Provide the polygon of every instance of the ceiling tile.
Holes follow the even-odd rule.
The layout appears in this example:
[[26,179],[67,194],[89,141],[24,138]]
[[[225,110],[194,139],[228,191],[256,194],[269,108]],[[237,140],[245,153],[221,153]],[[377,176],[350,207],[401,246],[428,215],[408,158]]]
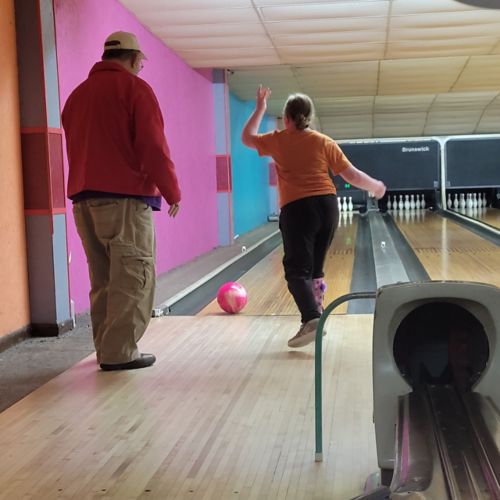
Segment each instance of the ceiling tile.
[[196,38],[203,39],[211,37],[240,36],[244,36],[253,37],[255,35],[261,36],[267,33],[261,24],[248,22],[249,23],[234,23],[212,24],[180,24],[167,26],[163,25],[155,29],[157,36],[164,39],[166,45],[170,46],[172,40],[180,39],[188,42],[190,38]]
[[267,31],[272,35],[283,34],[293,35],[317,33],[340,33],[346,31],[353,31],[357,32],[362,31],[386,31],[388,18],[384,16],[382,17],[359,17],[318,19],[310,20],[300,20],[267,22],[263,23]]
[[480,120],[475,131],[477,133],[500,133],[500,106],[495,108],[489,108],[485,111]]
[[378,69],[378,61],[363,61],[361,62],[349,62],[341,63],[323,64],[320,66],[303,66],[295,65],[294,70],[298,76],[304,78],[310,76],[314,78],[321,75],[330,76],[334,77],[338,79],[345,78],[355,79],[366,78],[372,76],[376,77]]
[[454,58],[407,59],[395,60],[386,60],[381,62],[380,71],[379,95],[402,94],[411,94],[426,93],[430,94],[447,92],[453,86],[466,62],[468,58],[462,57]]
[[419,137],[423,135],[424,127],[419,124],[408,124],[401,126],[375,126],[373,130],[373,137],[380,138],[404,138]]
[[269,6],[260,7],[264,21],[297,20],[303,21],[313,19],[318,19],[346,17],[358,17],[387,16],[389,11],[389,1],[371,1],[367,2],[359,1],[354,2],[346,2],[338,3],[334,2],[322,3],[309,3],[305,2],[301,5]]
[[463,27],[473,27],[485,25],[492,23],[500,24],[500,16],[496,11],[480,10],[478,9],[473,11],[459,12],[434,12],[430,14],[414,15],[391,16],[390,21],[390,25],[392,29],[414,28],[420,28],[425,29],[430,28]]
[[141,11],[148,10],[153,11],[166,10],[170,11],[175,10],[198,9],[202,8],[219,9],[227,8],[229,5],[233,7],[251,7],[251,0],[167,0],[120,0],[120,3],[132,10],[139,5],[142,7]]
[[440,136],[472,134],[475,132],[476,127],[476,123],[468,123],[457,121],[458,122],[453,122],[427,125],[424,130],[423,135],[428,136]]
[[434,94],[427,95],[423,93],[422,95],[386,96],[375,96],[374,111],[376,113],[394,113],[392,112],[404,113],[427,112],[432,103],[435,98]]
[[388,42],[386,56],[389,59],[433,57],[456,55],[478,55],[487,54],[492,50],[496,43],[496,39],[492,37],[482,37],[481,38],[438,40],[419,40],[399,42]]
[[252,0],[255,5],[260,7],[265,6],[273,6],[304,5],[313,3],[316,4],[350,4],[368,2],[380,2],[380,0]]
[[422,129],[426,121],[427,113],[425,112],[421,112],[419,113],[375,113],[374,118],[374,127],[388,127],[390,126],[397,127],[399,126],[404,127],[412,124]]
[[479,56],[471,57],[453,87],[454,91],[467,90],[496,90],[500,89],[500,56],[493,55],[491,56]]
[[342,32],[320,33],[314,33],[294,35],[276,35],[272,37],[276,47],[294,45],[292,46],[323,45],[343,44],[368,43],[374,43],[372,42],[385,43],[386,35],[384,31],[372,32],[374,31],[344,31]]
[[463,4],[453,0],[394,0],[392,4],[392,15],[404,16],[408,15],[426,13],[450,12],[469,11],[473,11],[474,7]]
[[[203,50],[220,49],[225,50],[229,46],[233,49],[248,49],[248,36],[244,35],[242,36],[206,37],[202,38],[191,37],[187,39],[173,38],[169,41],[169,47],[175,50],[180,50],[184,52],[194,50]],[[273,49],[272,44],[267,36],[264,34],[262,35],[252,35],[252,49],[265,47]]]
[[388,42],[407,41],[413,41],[448,40],[453,41],[455,47],[459,40],[466,45],[471,38],[479,38],[489,37],[489,39],[498,40],[500,29],[500,23],[463,26],[415,27],[411,27],[394,29],[391,25]]
[[183,24],[193,25],[194,24],[212,24],[258,22],[259,20],[257,13],[253,8],[243,8],[225,7],[227,8],[211,9],[204,8],[175,10],[165,9],[151,10],[145,9],[141,14],[141,19],[149,26],[169,26]]
[[489,92],[466,92],[460,93],[458,92],[438,95],[434,101],[432,107],[433,110],[466,110],[483,109],[492,102],[498,94],[497,90]]

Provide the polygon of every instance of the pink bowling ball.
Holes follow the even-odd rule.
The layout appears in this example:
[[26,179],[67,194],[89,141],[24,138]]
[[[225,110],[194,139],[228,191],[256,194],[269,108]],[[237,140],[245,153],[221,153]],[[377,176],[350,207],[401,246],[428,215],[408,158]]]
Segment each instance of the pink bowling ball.
[[217,301],[220,307],[226,312],[232,314],[240,312],[247,303],[248,299],[247,293],[244,287],[235,282],[228,282],[221,286],[217,294]]

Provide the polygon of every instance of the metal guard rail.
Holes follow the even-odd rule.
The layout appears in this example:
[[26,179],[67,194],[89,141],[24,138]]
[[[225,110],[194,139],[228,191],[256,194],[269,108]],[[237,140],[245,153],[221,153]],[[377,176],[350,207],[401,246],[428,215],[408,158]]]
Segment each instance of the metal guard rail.
[[323,460],[322,440],[322,348],[323,328],[327,318],[336,307],[347,301],[358,299],[376,299],[376,292],[354,292],[342,296],[336,299],[325,308],[321,316],[316,330],[315,351],[315,420],[316,446],[315,461],[320,462]]

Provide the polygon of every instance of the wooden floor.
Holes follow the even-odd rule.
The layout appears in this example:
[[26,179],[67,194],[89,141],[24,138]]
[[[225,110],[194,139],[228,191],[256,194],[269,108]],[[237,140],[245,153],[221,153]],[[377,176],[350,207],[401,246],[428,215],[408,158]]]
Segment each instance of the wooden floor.
[[[282,250],[278,249],[239,280],[250,290],[250,302],[242,315],[221,315],[212,303],[197,317],[169,317],[154,319],[140,346],[143,351],[157,353],[158,361],[154,367],[133,372],[100,372],[92,355],[0,414],[0,499],[190,499],[200,500],[251,499],[305,499],[346,500],[362,492],[364,479],[377,468],[372,417],[371,347],[372,315],[338,315],[328,318],[324,349],[324,463],[314,462],[314,345],[292,352],[285,345],[298,326],[298,314],[285,287],[281,265]],[[453,222],[423,210],[418,214],[400,214],[394,218],[432,279],[483,281],[500,286],[500,249]],[[327,302],[349,291],[353,265],[357,218],[340,226],[326,264]]]
[[154,367],[133,372],[99,372],[92,355],[0,414],[0,498],[5,500],[70,498],[79,499],[256,499],[312,499],[345,500],[361,492],[365,478],[377,468],[372,419],[371,354],[372,316],[335,316],[326,323],[330,332],[325,338],[324,371],[324,463],[314,462],[314,346],[290,353],[285,342],[296,328],[294,317],[205,316],[201,317],[169,317],[153,320],[142,344],[143,351],[157,353],[159,359]]
[[[244,286],[249,293],[249,302],[240,314],[245,315],[298,315],[298,310],[288,290],[284,279],[282,263],[283,253],[283,246],[279,247],[240,278],[238,282]],[[355,249],[357,228],[357,217],[351,213],[349,218],[341,217],[341,225],[337,230],[333,243],[326,258],[324,271],[327,288],[325,296],[325,303],[329,303],[339,296],[346,294],[350,291]],[[223,314],[215,299],[198,314],[204,315]],[[335,309],[335,314],[345,313],[347,309],[347,303]]]

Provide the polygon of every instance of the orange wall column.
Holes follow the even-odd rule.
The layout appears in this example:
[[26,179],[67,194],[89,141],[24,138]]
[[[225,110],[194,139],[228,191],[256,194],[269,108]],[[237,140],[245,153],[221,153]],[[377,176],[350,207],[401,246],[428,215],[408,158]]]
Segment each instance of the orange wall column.
[[21,158],[17,60],[14,5],[12,0],[0,0],[0,66],[2,73],[0,80],[0,341],[7,334],[17,332],[27,328],[30,322],[27,261],[25,231],[22,167]]

